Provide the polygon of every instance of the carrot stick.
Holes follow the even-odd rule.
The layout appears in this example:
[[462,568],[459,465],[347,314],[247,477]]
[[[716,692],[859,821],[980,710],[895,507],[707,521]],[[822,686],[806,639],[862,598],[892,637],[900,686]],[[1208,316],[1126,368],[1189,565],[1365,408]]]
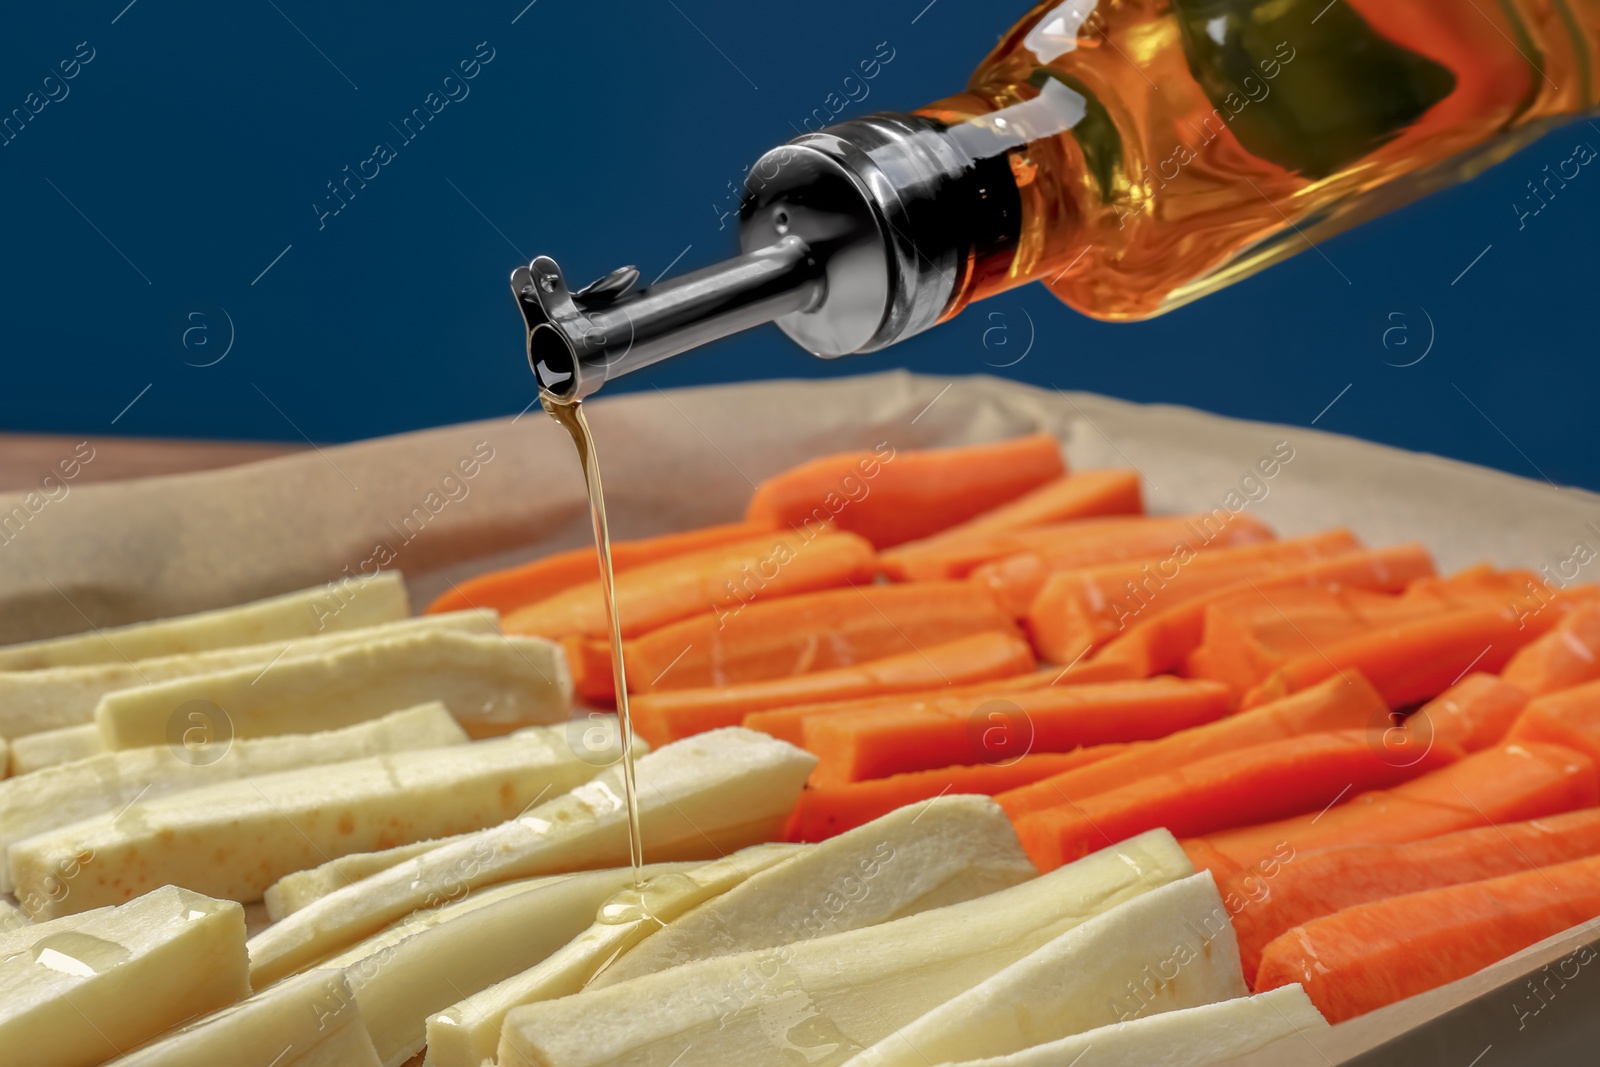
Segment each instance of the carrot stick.
[[1209,605],[1247,592],[1270,602],[1276,591],[1323,585],[1339,585],[1379,591],[1400,592],[1412,579],[1434,572],[1429,554],[1420,545],[1405,545],[1364,552],[1357,552],[1268,571],[1168,606],[1154,605],[1094,655],[1078,662],[1068,673],[1068,680],[1078,669],[1115,662],[1125,663],[1134,677],[1143,677],[1178,667],[1202,639],[1205,610]]
[[[580,547],[513,567],[480,575],[459,583],[433,601],[426,609],[427,614],[477,608],[492,608],[505,614],[581,583],[599,580],[598,557],[593,547]],[[613,571],[620,572],[660,560],[756,537],[774,529],[770,524],[743,522],[708,527],[637,540],[612,542]]]
[[587,704],[599,707],[613,706],[616,698],[610,645],[607,641],[569,635],[560,639],[576,695]]
[[[1196,517],[1180,516],[1090,517],[1059,524],[970,536],[943,535],[890,550],[880,555],[880,571],[895,581],[925,581],[973,576],[981,567],[997,562],[1010,564],[1007,579],[1026,561],[1038,571],[1028,583],[1035,592],[1051,572],[1131,560],[1154,560],[1172,553],[1176,545],[1190,541]],[[1233,522],[1213,544],[1241,545],[1272,540],[1271,530],[1254,520]],[[1004,583],[979,581],[1010,606],[1020,604],[1019,615],[1032,599]]]
[[1134,744],[1117,756],[1000,794],[996,799],[1012,819],[1112,790],[1146,777],[1166,773],[1204,759],[1274,741],[1315,733],[1389,726],[1389,709],[1375,690],[1358,672],[1350,672],[1349,681],[1337,677],[1291,696],[1238,715],[1179,731],[1160,739]]
[[[996,554],[970,569],[967,576],[990,589],[1003,606],[1018,616],[1024,615],[1052,573],[1132,559],[1164,559],[1183,549],[1196,554],[1204,547],[1215,548],[1252,544],[1275,539],[1270,528],[1241,512],[1222,522],[1210,516],[1149,517],[1148,523],[1162,523],[1169,532],[1168,538],[1141,537],[1126,544],[1118,556],[1108,549],[1093,553],[1086,552],[1083,545],[1068,543],[1053,544],[1040,538],[1046,528],[1035,531],[1020,531],[1012,537],[1018,547],[1010,554]],[[1149,526],[1147,532],[1159,532],[1159,527]],[[1001,547],[1003,540],[997,536],[995,547]],[[954,543],[947,548],[953,552],[958,551]],[[941,542],[930,542],[930,548]]]
[[[616,576],[616,595],[623,636],[631,637],[692,615],[715,611],[720,618],[733,618],[749,602],[835,587],[869,579],[874,565],[871,545],[851,534],[823,533],[811,538],[799,532],[772,533],[639,566]],[[572,634],[604,639],[609,633],[598,580],[577,585],[506,615],[501,625],[506,632],[558,639]]]
[[1355,906],[1293,928],[1265,946],[1255,984],[1262,991],[1298,982],[1329,1022],[1338,1023],[1462,978],[1541,940],[1600,916],[1600,857],[1591,857],[1495,878],[1404,895]]
[[1586,604],[1573,610],[1555,627],[1517,652],[1506,665],[1502,676],[1534,697],[1600,679],[1600,604]]
[[1585,753],[1600,763],[1600,680],[1536,698],[1530,702],[1513,723],[1506,737],[1507,742],[1545,742],[1569,747]]
[[719,727],[738,725],[749,711],[795,704],[925,689],[940,682],[965,683],[1009,676],[1032,670],[1035,664],[1027,643],[1016,635],[1000,632],[984,632],[922,649],[848,667],[785,678],[729,686],[662,691],[637,695],[630,703],[637,731],[654,746]]
[[767,479],[758,486],[746,512],[746,519],[777,527],[816,530],[826,526],[857,533],[881,549],[930,535],[1019,497],[1066,473],[1058,439],[1046,433],[963,447],[897,452],[885,443],[877,451],[843,453],[812,460]]
[[1127,746],[1108,743],[1065,753],[1035,753],[1013,763],[962,765],[896,775],[886,778],[832,787],[804,790],[788,830],[788,841],[820,842],[913,802],[947,794],[993,794],[1114,755]]
[[809,781],[819,787],[953,765],[1006,761],[1033,751],[1058,752],[1104,743],[1145,740],[1220,718],[1227,710],[1228,691],[1218,683],[1167,678],[1023,690],[981,704],[940,702],[917,709],[867,711],[807,718],[803,727],[805,747],[820,758]]
[[1270,677],[1242,697],[1241,708],[1274,699],[1347,669],[1360,669],[1374,684],[1395,709],[1439,695],[1468,670],[1499,671],[1513,654],[1559,620],[1554,610],[1533,620],[1519,621],[1516,612],[1503,604],[1449,611],[1326,645],[1316,651],[1287,660]]
[[1432,736],[1448,740],[1468,752],[1475,752],[1501,743],[1527,704],[1528,696],[1522,689],[1494,675],[1473,671],[1417,711],[1406,721],[1420,737]]
[[1023,620],[1041,658],[1067,665],[1116,636],[1148,611],[1163,609],[1231,584],[1251,579],[1273,570],[1360,551],[1361,545],[1348,530],[1341,529],[1295,540],[1190,551],[1187,545],[1156,563],[1126,562],[1055,573],[1047,580]]
[[942,685],[924,690],[846,700],[812,703],[751,712],[744,717],[742,725],[799,746],[804,744],[803,723],[810,718],[864,711],[880,711],[922,707],[933,703],[950,704],[964,711],[984,702],[1022,690],[1048,687],[1060,675],[1059,670],[1051,669],[965,685]]
[[1305,815],[1182,842],[1197,866],[1209,867],[1219,879],[1252,866],[1286,847],[1294,853],[1349,844],[1404,843],[1491,824],[1526,820],[1600,804],[1600,781],[1595,762],[1580,751],[1542,743],[1506,744],[1472,754],[1449,767],[1390,789],[1353,796],[1355,790],[1344,790],[1341,797],[1331,791],[1323,803],[1343,802],[1318,815]]
[[1301,854],[1278,866],[1270,876],[1253,868],[1224,879],[1218,886],[1232,913],[1245,975],[1256,975],[1264,946],[1291,928],[1350,907],[1405,894],[1487,879],[1600,854],[1600,808],[1589,808],[1536,820],[1462,831],[1407,844],[1349,845]]
[[908,585],[861,585],[753,603],[736,614],[719,618],[707,612],[655,630],[626,643],[631,689],[639,692],[746,683],[848,666],[987,631],[1017,634],[1016,626],[985,591],[966,582],[933,582]]
[[1093,516],[1142,514],[1144,510],[1138,471],[1103,469],[1066,473],[1012,500],[985,511],[966,521],[947,528],[933,538],[966,538],[1039,527]]
[[1143,832],[1163,826],[1180,836],[1203,835],[1271,819],[1318,811],[1342,790],[1383,788],[1443,767],[1460,757],[1460,751],[1438,743],[1414,761],[1396,760],[1381,731],[1351,730],[1288,738],[1205,758],[1168,772],[1139,779],[1115,789],[1028,814],[1016,820],[1015,827],[1025,851],[1044,872]]

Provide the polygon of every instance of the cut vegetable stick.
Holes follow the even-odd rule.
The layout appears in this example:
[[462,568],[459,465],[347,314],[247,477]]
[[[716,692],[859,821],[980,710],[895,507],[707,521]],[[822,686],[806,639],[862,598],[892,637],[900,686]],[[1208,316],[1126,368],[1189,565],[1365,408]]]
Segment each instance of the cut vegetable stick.
[[1026,494],[1066,473],[1059,440],[1049,434],[1036,434],[1003,441],[960,447],[895,452],[886,442],[873,452],[845,453],[818,458],[766,479],[757,488],[746,511],[746,521],[765,522],[783,528],[819,528],[825,525],[859,534],[881,549],[934,534]]
[[103,910],[66,924],[46,923],[10,932],[0,942],[0,1048],[21,1053],[30,1067],[92,1067],[186,1020],[223,1007],[249,994],[243,909],[236,903],[219,901],[169,885],[122,906]]
[[1284,662],[1270,677],[1240,699],[1244,708],[1291,693],[1344,670],[1359,669],[1369,678],[1392,707],[1398,708],[1436,697],[1471,669],[1499,672],[1513,653],[1558,621],[1558,613],[1550,610],[1531,620],[1519,620],[1514,609],[1504,604],[1450,611],[1334,643]]
[[241,739],[326,730],[376,718],[393,710],[432,700],[442,701],[471,737],[503,734],[520,727],[565,720],[571,705],[570,681],[556,646],[540,639],[443,632],[430,632],[391,638],[312,657],[283,659],[265,669],[244,667],[107,694],[96,709],[95,718],[107,748],[118,749],[167,744],[175,722],[181,727],[195,712],[210,721],[201,724]]
[[598,1067],[603,1064],[667,1063],[690,1045],[698,1062],[724,1064],[777,1062],[793,1044],[791,1033],[823,1051],[813,1063],[838,1063],[855,1050],[872,1044],[1076,926],[1141,893],[1189,875],[1188,865],[1165,832],[1152,834],[1006,890],[887,923],[798,943],[701,961],[556,1000],[525,1005],[508,1013],[499,1052],[499,1067]]
[[915,585],[863,585],[754,603],[727,620],[705,614],[660,628],[625,644],[631,687],[639,692],[740,684],[852,666],[983,632],[1018,633],[1014,623],[984,591],[966,582],[932,582]]
[[[1474,672],[1462,678],[1413,714],[1407,721],[1412,732],[1420,737],[1437,737],[1455,744],[1468,752],[1475,752],[1501,743],[1527,704],[1529,695],[1519,687],[1491,674]],[[1590,754],[1600,760],[1600,748]]]
[[97,725],[92,721],[86,724],[38,732],[15,739],[11,746],[10,765],[12,774],[20,776],[58,765],[92,757],[107,751]]
[[446,837],[423,840],[376,851],[352,853],[334,858],[316,866],[285,875],[263,892],[263,899],[270,919],[276,922],[316,900],[346,886],[386,870],[404,861],[447,844],[453,843],[469,835],[465,833]]
[[[993,537],[994,550],[965,569],[965,576],[991,591],[1002,606],[1018,617],[1023,616],[1052,573],[1133,560],[1161,560],[1181,554],[1194,556],[1204,549],[1246,545],[1275,540],[1273,530],[1254,519],[1239,513],[1220,523],[1209,516],[1154,516],[1141,520],[1102,519]],[[1121,540],[1089,535],[1096,526],[1111,530],[1120,526],[1126,528],[1127,536]],[[1063,535],[1086,525],[1090,529],[1073,537],[1046,537],[1047,531],[1060,530]],[[1008,545],[1014,546],[1009,552],[997,551]]]
[[390,571],[367,578],[345,579],[238,606],[124,626],[95,629],[91,632],[0,647],[0,670],[20,670],[104,663],[113,663],[311,636],[337,630],[352,630],[400,620],[410,615],[406,591],[399,573]]
[[1527,704],[1525,709],[1515,720],[1506,737],[1507,742],[1544,742],[1566,746],[1586,754],[1600,765],[1600,680],[1535,698]]
[[1389,708],[1359,672],[1350,672],[1349,679],[1335,678],[1282,700],[1263,705],[1248,712],[1175,732],[1160,739],[1138,743],[1107,758],[1004,793],[995,798],[1013,819],[1113,790],[1147,777],[1167,773],[1197,761],[1280,740],[1331,731],[1355,730],[1386,726],[1390,723]]
[[961,684],[1017,675],[1033,670],[1035,663],[1027,642],[1015,634],[990,631],[849,667],[759,682],[697,689],[667,690],[635,696],[630,702],[636,732],[656,745],[722,726],[739,724],[747,713],[766,708],[854,698],[897,691],[914,692],[942,683]]
[[1600,808],[1589,808],[1530,821],[1483,827],[1404,844],[1350,845],[1303,853],[1277,868],[1269,879],[1253,870],[1236,874],[1222,882],[1223,894],[1245,902],[1232,912],[1246,975],[1256,975],[1264,946],[1293,927],[1349,907],[1410,893],[1498,877],[1600,854]]
[[962,765],[896,775],[885,778],[832,787],[808,788],[802,795],[786,834],[791,841],[822,842],[914,802],[944,795],[978,794],[991,796],[1110,757],[1127,749],[1126,745],[1112,743],[1077,749],[1064,753],[1039,753],[1026,756],[1014,763]]
[[[426,614],[458,611],[470,608],[490,608],[505,614],[554,595],[573,586],[599,579],[598,555],[592,546],[587,545],[505,569],[488,573],[455,584],[426,607]],[[641,539],[611,542],[613,572],[620,573],[643,565],[755,537],[774,529],[771,525],[746,522],[718,525]]]
[[589,980],[641,942],[686,913],[711,902],[766,870],[794,862],[804,851],[791,846],[769,844],[749,847],[719,860],[647,882],[643,892],[627,887],[589,913],[590,924],[537,964],[470,995],[426,1019],[427,1064],[436,1067],[475,1067],[495,1059],[505,1014],[518,1005],[578,993]]
[[1121,662],[1138,678],[1177,668],[1202,640],[1205,611],[1210,604],[1247,592],[1269,600],[1280,590],[1329,585],[1398,593],[1414,580],[1434,573],[1432,559],[1424,548],[1413,544],[1362,552],[1354,552],[1301,565],[1275,568],[1172,605],[1153,606],[1096,654],[1073,665],[1066,678],[1080,670]]
[[[286,874],[336,856],[480,829],[510,818],[547,791],[556,795],[591,779],[599,769],[574,754],[561,727],[545,727],[484,743],[398,753],[227,782],[131,803],[122,809],[13,843],[7,856],[19,899],[35,918],[67,914],[128,899],[157,885],[175,884],[246,904],[260,899],[266,888]],[[51,900],[49,890],[56,872],[84,853],[91,854],[63,899]]]
[[21,909],[4,898],[0,898],[0,939],[13,930],[29,925],[31,921]]
[[1233,547],[1205,547],[1194,551],[1184,544],[1157,562],[1128,562],[1054,573],[1048,578],[1026,613],[1024,622],[1042,658],[1068,665],[1108,641],[1151,611],[1162,610],[1211,591],[1287,567],[1293,567],[1362,550],[1362,546],[1348,530],[1338,529],[1304,538]]
[[1039,876],[1026,857],[1004,813],[986,797],[945,795],[906,807],[804,851],[791,862],[763,871],[733,890],[674,921],[602,972],[585,988],[600,988],[698,960],[796,943],[829,934],[862,928],[995,893]]
[[1068,931],[845,1061],[846,1067],[927,1067],[926,1050],[935,1050],[942,1060],[958,1060],[1015,1053],[1042,1043],[1135,1018],[1237,998],[1247,993],[1227,912],[1210,874],[1203,872],[1136,896]]
[[331,1032],[325,1039],[314,1046],[303,1055],[284,1060],[281,1064],[268,1064],[267,1067],[381,1067],[372,1040],[363,1027],[347,1025]]
[[[214,744],[212,749],[189,749],[181,744],[104,753],[0,782],[0,856],[15,841],[99,815],[116,812],[135,802],[232,780],[398,752],[465,744],[468,739],[441,704],[435,703],[394,713],[377,720],[328,732]],[[0,891],[9,889],[9,876],[0,877]]]
[[[259,988],[295,972],[416,909],[476,887],[548,873],[618,865],[628,860],[627,824],[620,767],[611,767],[577,790],[545,802],[509,822],[413,858],[316,901],[261,932],[251,942],[252,982]],[[735,728],[705,734],[649,753],[637,761],[640,819],[646,857],[654,861],[697,858],[778,838],[814,760],[809,754],[765,736]]]
[[92,721],[96,703],[108,692],[254,664],[258,670],[283,657],[319,654],[392,636],[442,630],[488,634],[498,633],[498,618],[491,612],[471,611],[381,624],[377,626],[253,645],[124,662],[0,673],[0,734],[15,737]]
[[1255,984],[1264,990],[1299,981],[1323,1015],[1335,1024],[1461,978],[1547,937],[1600,916],[1600,857],[1592,857],[1506,876],[1401,896],[1352,907],[1294,928],[1266,946]]
[[1389,789],[1354,796],[1318,815],[1306,815],[1186,841],[1185,848],[1221,879],[1276,855],[1285,844],[1294,853],[1349,844],[1403,843],[1497,823],[1518,822],[1600,804],[1600,779],[1594,761],[1578,751],[1548,744],[1506,744],[1467,756],[1451,766]]
[[[616,602],[623,635],[627,639],[696,614],[713,613],[721,620],[731,620],[752,603],[870,580],[875,563],[871,544],[849,533],[786,531],[764,535],[632,568],[616,576]],[[610,632],[599,582],[585,582],[506,614],[501,624],[506,632],[558,639],[572,635],[607,640]]]
[[1017,833],[1029,855],[1040,868],[1047,871],[1096,849],[1162,825],[1181,836],[1198,836],[1326,809],[1344,793],[1385,788],[1440,768],[1460,758],[1460,751],[1438,742],[1415,758],[1384,732],[1360,730],[1314,734],[1281,740],[1202,759],[1162,774],[1149,776],[1117,788],[1023,816],[1016,823]]
[[1229,693],[1220,683],[1163,677],[1158,679],[1025,690],[976,705],[953,706],[944,701],[914,709],[833,715],[807,719],[803,728],[807,749],[818,755],[819,763],[811,784],[822,787],[953,765],[1014,760],[1032,752],[1060,752],[1103,743],[1145,740],[1218,719],[1227,712]]
[[1502,676],[1507,682],[1517,685],[1533,697],[1600,679],[1600,604],[1586,604],[1575,608],[1556,626],[1518,651],[1505,666]]
[[[1008,604],[1019,605],[1018,614],[1031,602],[1031,595],[1024,595],[1024,585],[1031,585],[1035,594],[1050,572],[1135,560],[1152,560],[1173,554],[1178,544],[1193,541],[1195,516],[1132,516],[1086,518],[1062,524],[976,536],[941,535],[880,554],[880,570],[894,581],[921,581],[970,577]],[[1246,544],[1273,540],[1273,532],[1262,524],[1242,518],[1214,540],[1213,544]],[[977,569],[992,562],[997,566],[979,576]],[[1025,568],[1033,568],[1034,581],[1024,579]]]
[[110,1067],[216,1067],[220,1065],[293,1064],[327,1046],[330,1041],[346,1041],[336,1036],[348,1030],[356,1033],[359,1042],[365,1042],[366,1056],[336,1061],[354,1067],[377,1067],[379,1062],[369,1038],[365,1034],[360,1010],[343,974],[336,970],[318,970],[305,974],[207,1016],[111,1062]]
[[981,513],[966,521],[947,528],[930,538],[966,538],[1038,527],[1097,516],[1142,514],[1144,510],[1140,487],[1140,476],[1136,470],[1103,469],[1067,473],[1011,500]]
[[1328,1024],[1297,983],[1260,994],[1174,1011],[1169,1011],[1112,1024],[1002,1056],[953,1064],[948,1067],[1124,1067],[1133,1063],[1145,1067],[1220,1067],[1285,1037],[1328,1029]]
[[810,717],[863,711],[919,707],[925,701],[963,700],[969,708],[986,700],[1020,690],[1048,687],[1059,674],[1059,670],[1050,669],[960,686],[939,686],[918,691],[837,701],[828,701],[750,712],[744,718],[743,725],[797,745],[804,745],[803,722]]

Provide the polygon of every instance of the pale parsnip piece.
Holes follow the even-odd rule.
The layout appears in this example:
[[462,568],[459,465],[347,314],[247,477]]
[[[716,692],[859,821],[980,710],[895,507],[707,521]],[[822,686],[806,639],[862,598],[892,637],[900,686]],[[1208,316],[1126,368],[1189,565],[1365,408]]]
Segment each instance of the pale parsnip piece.
[[1002,1056],[966,1062],[951,1067],[1120,1067],[1131,1064],[1141,1067],[1211,1067],[1228,1063],[1292,1034],[1327,1029],[1328,1024],[1298,983],[1260,994],[1116,1023]]
[[274,923],[330,893],[446,844],[456,842],[469,835],[462,834],[409,843],[378,851],[355,853],[334,858],[317,866],[285,875],[265,891],[263,897],[269,916]]
[[572,683],[558,645],[538,638],[432,631],[380,639],[318,655],[280,660],[265,671],[258,667],[236,668],[107,694],[96,707],[95,718],[108,749],[167,744],[173,716],[193,701],[216,706],[225,714],[236,737],[257,737],[322,730],[374,718],[393,710],[432,700],[443,701],[471,737],[501,735],[519,727],[565,720],[571,707]]
[[505,1014],[518,1005],[577,993],[603,968],[686,913],[765,872],[791,864],[817,846],[770,844],[753,846],[676,876],[655,876],[641,892],[628,885],[590,917],[592,925],[530,968],[483,986],[465,999],[451,1000],[450,1007],[426,1019],[427,1067],[477,1067],[482,1061],[494,1059]]
[[[111,1062],[110,1067],[257,1067],[296,1062],[317,1050],[344,1029],[354,1029],[371,1050],[370,1039],[366,1039],[359,1007],[341,971],[320,968],[250,997],[163,1036],[141,1048]],[[378,1063],[374,1051],[370,1063]]]
[[262,1067],[381,1067],[375,1048],[364,1027],[346,1026],[331,1032],[327,1039],[319,1043],[304,1055],[285,1060],[280,1063],[267,1063]]
[[0,647],[0,670],[19,670],[118,662],[262,643],[343,630],[351,630],[404,619],[410,615],[408,598],[400,573],[391,571],[364,578],[347,578],[243,605]]
[[31,921],[22,909],[6,900],[0,898],[0,939],[3,939],[4,935],[13,930],[22,928],[30,925]]
[[[251,942],[252,982],[262,988],[436,900],[476,887],[542,874],[618,865],[628,860],[627,826],[620,767],[613,766],[590,782],[519,817],[454,844],[435,849],[318,900],[257,935]],[[704,858],[779,836],[816,758],[796,747],[741,727],[710,731],[666,746],[637,760],[640,816],[646,858],[652,861]]]
[[[239,779],[405,751],[467,744],[467,737],[441,703],[434,702],[345,728],[316,734],[283,736],[233,742],[214,762],[195,764],[166,746],[108,752],[0,782],[0,856],[13,842],[95,816],[115,812],[136,801]],[[10,890],[9,873],[0,878],[0,890]]]
[[[177,884],[226,899],[253,902],[279,877],[338,855],[491,826],[514,817],[544,795],[556,796],[592,778],[598,769],[573,753],[560,726],[532,729],[491,741],[393,754],[217,784],[133,803],[120,812],[81,821],[13,844],[7,854],[18,898],[33,917],[52,917],[127,899],[160,884]],[[77,863],[68,894],[53,891],[59,872]]]
[[1193,874],[1193,867],[1170,834],[1161,829],[1141,835],[1011,888],[888,923],[773,948],[704,960],[565,998],[517,1007],[506,1016],[498,1057],[501,1067],[580,1067],[667,1067],[690,1046],[697,1063],[753,1064],[780,1061],[795,1051],[812,1067],[832,1067],[1073,928],[1137,895]]
[[45,768],[90,757],[106,751],[97,724],[89,723],[43,731],[16,738],[12,743],[11,760],[11,771],[14,776],[26,775]]
[[[385,1067],[398,1067],[424,1047],[426,1017],[468,995],[535,965],[590,926],[605,900],[633,881],[631,867],[582,873],[543,885],[528,886],[452,916],[345,965],[345,974],[361,1008],[366,1025]],[[652,865],[643,873],[656,879],[692,865]],[[329,962],[335,966],[349,957],[346,953]]]
[[1139,1017],[1200,1006],[1247,995],[1233,926],[1210,872],[1202,872],[1139,895],[1069,931],[850,1058],[846,1067],[927,1067],[929,1053],[952,1061],[1007,1054],[1060,1038]]
[[1008,888],[1038,875],[1038,869],[1027,859],[1003,810],[987,796],[952,795],[912,804],[814,846],[796,860],[767,871],[681,917],[612,964],[590,984],[594,989],[697,960],[765,948],[873,925]]
[[243,911],[240,905],[167,886],[115,908],[108,908],[61,924],[45,923],[6,936],[0,948],[0,1050],[26,1050],[29,1067],[91,1067],[190,1018],[219,1009],[249,994]]
[[253,665],[262,670],[280,659],[318,654],[392,636],[439,631],[498,634],[498,615],[490,610],[469,610],[410,618],[369,627],[251,645],[130,661],[21,671],[0,671],[0,735],[16,737],[76,724],[93,723],[96,704],[105,693],[192,676]]

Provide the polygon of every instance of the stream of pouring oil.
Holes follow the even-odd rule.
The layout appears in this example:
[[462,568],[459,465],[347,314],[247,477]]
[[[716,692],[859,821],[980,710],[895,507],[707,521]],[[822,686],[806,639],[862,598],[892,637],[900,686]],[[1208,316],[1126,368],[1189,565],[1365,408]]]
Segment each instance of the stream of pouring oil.
[[633,736],[620,623],[617,610],[611,550],[599,465],[591,433],[579,401],[562,401],[545,392],[541,396],[541,405],[570,435],[576,447],[584,475],[599,564],[600,580],[609,632],[613,673],[620,733],[625,803],[628,815],[629,840],[634,889],[642,894],[642,843],[635,771]]

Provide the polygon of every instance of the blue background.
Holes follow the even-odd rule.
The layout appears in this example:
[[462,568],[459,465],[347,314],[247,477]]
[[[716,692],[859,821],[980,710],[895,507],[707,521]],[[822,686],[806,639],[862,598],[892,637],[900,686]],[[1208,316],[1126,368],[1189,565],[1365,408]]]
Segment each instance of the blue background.
[[[784,140],[883,41],[895,51],[858,110],[907,109],[955,91],[1023,5],[967,0],[775,3],[717,0],[526,0],[460,5],[242,0],[238,3],[101,0],[12,7],[0,38],[0,113],[9,113],[85,40],[95,57],[0,153],[4,238],[0,267],[0,429],[332,442],[515,412],[534,399],[505,278],[515,263],[549,252],[579,281],[634,262],[646,278],[708,264],[733,250],[731,185],[760,150]],[[899,366],[936,374],[974,374],[1028,355],[1000,372],[1022,380],[1344,432],[1570,484],[1600,488],[1600,456],[1591,437],[1599,378],[1592,307],[1600,174],[1586,171],[1520,232],[1512,205],[1544,165],[1566,158],[1579,139],[1600,147],[1600,129],[1580,120],[1478,179],[1320,246],[1338,270],[1313,252],[1151,323],[1108,326],[1079,317],[1036,286],[1006,294],[887,352],[827,362],[803,354],[769,326],[624,380],[610,391],[750,378],[857,373]],[[449,105],[408,145],[392,129],[482,43],[494,51],[463,99]],[[317,219],[330,182],[385,140],[399,153],[338,215]]]

